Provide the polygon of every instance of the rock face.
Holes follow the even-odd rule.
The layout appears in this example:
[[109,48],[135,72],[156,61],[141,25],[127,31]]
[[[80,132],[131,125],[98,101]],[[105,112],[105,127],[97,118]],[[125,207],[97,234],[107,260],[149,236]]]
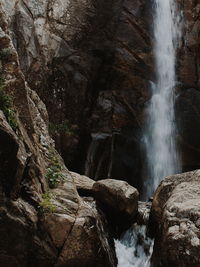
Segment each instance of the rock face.
[[199,250],[200,248],[200,177],[200,170],[195,171],[168,177],[162,182],[155,193],[152,208],[152,217],[156,231],[155,249],[154,253],[157,260],[162,266],[173,266],[184,267],[193,266],[197,267],[200,266]]
[[[104,219],[99,217],[99,212],[93,204],[86,203],[78,196],[76,179],[68,172],[54,147],[54,143],[48,132],[48,127],[56,142],[56,146],[70,168],[97,180],[103,177],[117,178],[125,177],[133,185],[140,189],[142,185],[143,152],[141,146],[141,137],[144,124],[144,113],[146,104],[150,97],[150,84],[154,79],[154,72],[152,50],[152,37],[149,25],[152,25],[152,1],[138,0],[45,0],[15,0],[11,1],[0,0],[0,95],[10,105],[2,105],[0,116],[0,231],[1,235],[0,246],[0,266],[7,266],[65,266],[79,266],[76,257],[88,267],[91,256],[91,263],[112,266],[115,259],[114,251],[108,249],[109,239],[105,234],[100,234],[100,228],[105,227]],[[200,166],[199,142],[199,66],[199,1],[178,1],[183,11],[185,24],[177,65],[178,70],[177,99],[178,134],[184,169],[189,170]],[[51,190],[47,182],[49,176],[52,188],[57,183],[55,176],[59,181],[59,188]],[[86,237],[88,251],[83,254],[84,241]],[[71,242],[77,251],[67,248]],[[100,252],[95,260],[97,247],[99,243]],[[91,188],[87,181],[87,190]],[[75,241],[77,237],[80,247]],[[48,126],[48,112],[50,121]],[[47,109],[41,99],[46,103]]]
[[[45,105],[34,91],[28,86],[22,71],[24,67],[19,62],[18,54],[14,47],[10,27],[14,14],[20,8],[23,14],[30,13],[29,6],[24,1],[14,2],[1,1],[0,6],[1,19],[0,24],[0,129],[0,250],[0,266],[5,267],[46,266],[80,266],[80,260],[83,266],[116,266],[116,260],[112,242],[106,230],[106,222],[104,218],[97,210],[93,202],[88,203],[79,197],[73,177],[66,168],[62,160],[54,147],[54,143],[48,132],[48,115]],[[32,1],[35,12],[44,12]],[[30,22],[29,17],[25,16],[23,26]],[[24,32],[25,43],[27,36]],[[30,26],[25,30],[31,30]],[[38,16],[38,23],[41,22]],[[27,53],[31,53],[31,48]],[[24,66],[29,63],[25,62]],[[87,250],[83,250],[86,246]]]
[[94,197],[100,204],[107,217],[109,222],[111,222],[112,227],[112,231],[115,231],[115,227],[118,234],[129,227],[133,222],[133,220],[137,213],[138,209],[138,198],[139,194],[137,190],[126,182],[117,180],[109,179],[101,180],[93,184]]
[[200,3],[190,0],[181,4],[181,1],[178,1],[183,11],[184,21],[182,44],[179,51],[177,68],[178,80],[178,92],[176,102],[178,129],[178,136],[179,146],[181,150],[183,170],[186,171],[190,171],[199,168],[200,159],[199,144],[198,138],[200,131],[199,109],[200,93],[200,70],[199,72],[200,56],[199,40],[200,24],[199,18]]
[[100,267],[104,266],[111,267],[116,266],[117,261],[114,250],[114,244],[113,239],[111,243],[111,241],[103,214],[100,214],[96,207],[95,201],[88,200],[84,200],[82,205],[79,211],[76,222],[71,233],[69,237],[66,241],[62,250],[59,256],[58,262],[55,266],[81,266],[95,266]]
[[[100,0],[62,1],[53,0],[43,1],[14,1],[8,4],[6,0],[2,0],[2,6],[8,16],[8,26],[12,33],[13,42],[18,52],[21,68],[30,86],[38,92],[47,106],[51,122],[50,129],[56,141],[57,146],[69,167],[74,170],[84,172],[85,168],[89,171],[86,176],[99,178],[109,176],[119,178],[123,176],[130,182],[132,177],[139,177],[140,156],[138,157],[139,145],[139,136],[142,117],[142,110],[145,102],[148,98],[148,85],[152,70],[151,61],[151,44],[148,29],[150,17],[150,4],[145,5],[145,1]],[[93,165],[86,166],[87,150],[97,141],[97,150],[91,150],[91,156],[95,159]],[[134,158],[136,163],[130,162],[130,158]],[[101,149],[100,139],[105,149]],[[95,133],[96,138],[90,133]],[[98,138],[99,134],[103,138]],[[126,157],[126,161],[121,159]]]
[[[153,17],[152,1],[136,0],[102,0],[60,1],[56,0],[38,1],[11,1],[2,0],[2,6],[8,15],[8,24],[14,44],[19,54],[20,65],[26,78],[32,89],[36,90],[47,106],[50,117],[52,135],[56,141],[56,145],[70,169],[84,173],[89,177],[100,179],[107,177],[118,179],[125,177],[128,182],[140,189],[142,185],[143,150],[141,137],[144,124],[144,111],[150,96],[150,83],[155,80],[152,46],[153,39],[151,26]],[[199,165],[200,157],[194,142],[192,129],[186,134],[186,129],[199,128],[199,122],[192,123],[187,117],[197,116],[199,106],[185,98],[185,90],[192,100],[194,93],[199,95],[199,2],[190,0],[182,2],[177,0],[179,6],[183,12],[184,19],[183,36],[177,62],[178,81],[177,114],[179,121],[178,137],[183,157],[184,170],[190,170]]]

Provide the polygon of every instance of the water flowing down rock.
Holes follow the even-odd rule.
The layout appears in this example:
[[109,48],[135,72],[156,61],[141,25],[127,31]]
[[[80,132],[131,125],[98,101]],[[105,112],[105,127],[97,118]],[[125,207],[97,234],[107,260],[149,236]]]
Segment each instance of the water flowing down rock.
[[115,241],[117,257],[118,257],[118,267],[150,267],[151,265],[151,258],[153,251],[153,247],[154,243],[152,239],[147,235],[147,227],[146,225],[142,225],[134,224],[128,231],[123,234],[120,240]]
[[144,185],[144,198],[151,197],[158,184],[165,176],[176,173],[180,170],[180,162],[175,137],[176,126],[175,121],[175,110],[174,106],[175,96],[176,74],[176,54],[180,36],[181,35],[180,26],[180,11],[177,9],[175,0],[169,0],[165,1],[159,0],[155,0],[154,36],[154,52],[156,67],[156,79],[155,84],[152,84],[152,96],[147,111],[147,119],[144,139],[146,147],[148,169],[147,174],[148,178]]

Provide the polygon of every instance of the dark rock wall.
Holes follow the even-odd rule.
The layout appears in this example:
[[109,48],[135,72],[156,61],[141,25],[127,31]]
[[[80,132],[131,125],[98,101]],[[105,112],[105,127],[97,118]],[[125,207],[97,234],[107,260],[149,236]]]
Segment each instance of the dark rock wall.
[[178,133],[178,140],[182,156],[183,171],[187,171],[196,169],[200,167],[200,149],[199,151],[200,119],[199,115],[200,109],[200,67],[200,22],[199,18],[200,14],[200,6],[198,1],[179,1],[182,9],[184,18],[183,21],[184,25],[183,30],[181,47],[179,51],[177,67],[178,77],[178,82],[179,82],[176,102]]
[[[152,11],[153,1],[134,0],[100,1],[96,0],[59,2],[50,0],[43,4],[38,2],[38,8],[32,3],[19,6],[11,22],[14,33],[13,37],[20,56],[20,62],[29,83],[39,94],[45,102],[50,116],[52,134],[61,153],[70,169],[84,173],[96,179],[107,177],[125,179],[139,188],[142,186],[142,173],[145,157],[142,146],[142,134],[144,126],[144,111],[150,96],[150,82],[154,80],[154,61],[152,53]],[[199,142],[198,138],[200,127],[198,98],[199,87],[199,5],[197,1],[178,1],[180,7],[183,12],[183,36],[178,54],[177,69],[177,113],[178,129],[177,136],[183,161],[183,169],[187,170],[199,167],[200,161],[198,146]],[[27,24],[22,24],[25,19]]]

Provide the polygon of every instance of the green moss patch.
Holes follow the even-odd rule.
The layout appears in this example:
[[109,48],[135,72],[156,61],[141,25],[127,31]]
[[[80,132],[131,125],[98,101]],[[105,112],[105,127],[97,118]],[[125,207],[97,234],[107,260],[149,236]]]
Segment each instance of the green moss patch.
[[42,195],[42,200],[39,204],[39,212],[42,214],[48,213],[52,213],[55,212],[56,208],[54,204],[52,202],[52,197],[50,193],[47,193]]

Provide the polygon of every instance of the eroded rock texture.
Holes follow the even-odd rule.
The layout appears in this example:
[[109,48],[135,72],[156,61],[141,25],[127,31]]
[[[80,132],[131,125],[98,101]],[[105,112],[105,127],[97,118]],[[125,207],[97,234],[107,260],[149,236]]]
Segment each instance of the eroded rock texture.
[[156,266],[175,266],[182,267],[193,266],[197,267],[200,266],[199,251],[200,247],[200,176],[200,170],[168,177],[162,182],[155,193],[152,208],[152,217],[154,224],[156,240],[155,241],[154,251],[156,259]]
[[199,39],[200,31],[200,22],[199,18],[200,14],[200,5],[198,1],[179,1],[181,9],[183,10],[183,15],[184,19],[183,21],[182,44],[178,56],[177,72],[178,74],[178,93],[176,101],[177,118],[178,126],[178,139],[182,155],[182,163],[184,172],[199,168],[200,158],[199,142],[200,126],[199,114],[200,100],[200,43]]
[[[13,108],[17,123],[15,130],[8,123],[8,119],[0,112],[0,199],[1,203],[0,218],[0,266],[69,266],[80,266],[80,261],[88,267],[90,256],[93,265],[99,263],[109,267],[115,264],[115,256],[109,241],[109,236],[99,230],[107,226],[93,202],[88,203],[79,197],[73,177],[68,171],[54,148],[54,143],[48,133],[48,115],[43,100],[46,104],[50,120],[49,128],[58,148],[70,169],[79,171],[95,179],[110,177],[118,179],[122,177],[140,189],[142,185],[142,166],[144,161],[141,138],[144,124],[144,111],[150,97],[150,85],[154,78],[154,62],[152,54],[152,1],[138,0],[45,0],[15,0],[11,1],[0,0],[0,74],[5,82],[4,89],[7,94],[13,97]],[[177,64],[178,73],[177,98],[178,137],[182,154],[184,169],[192,169],[200,166],[199,145],[199,133],[200,129],[199,106],[199,1],[178,1],[185,17],[183,33]],[[58,188],[49,193],[45,175],[55,160],[60,164],[63,179]],[[87,254],[82,254],[84,245],[88,247]],[[68,249],[71,241],[74,249]],[[97,250],[99,258],[93,258]],[[92,205],[94,213],[90,214]],[[72,253],[77,250],[77,254]]]
[[[15,5],[2,1],[5,8],[9,14],[9,25],[12,32],[12,38],[19,55],[21,67],[29,83],[39,94],[45,102],[50,116],[52,133],[60,150],[68,165],[74,170],[84,172],[90,177],[103,178],[109,176],[117,178],[124,177],[128,179],[132,177],[140,177],[140,169],[141,163],[139,149],[139,140],[143,118],[142,111],[149,94],[149,81],[152,75],[152,62],[151,41],[149,27],[151,19],[151,5],[145,1],[96,1],[92,0],[84,1],[50,1],[16,1]],[[92,156],[93,163],[89,162]]]
[[[21,67],[28,82],[39,94],[47,106],[51,121],[50,129],[59,150],[70,168],[74,171],[78,171],[96,179],[107,177],[119,179],[123,177],[140,190],[142,186],[142,169],[144,161],[144,155],[141,136],[144,128],[144,111],[150,95],[151,82],[154,81],[154,62],[152,48],[153,1],[133,0],[108,0],[104,1],[96,0],[66,1],[57,0],[39,1],[12,1],[12,3],[2,0],[2,4],[9,14],[9,26],[12,32],[12,38],[19,55]],[[199,70],[199,1],[188,1],[178,1],[179,6],[183,13],[183,39],[180,43],[181,47],[179,52],[177,64],[177,94],[177,117],[179,126],[178,137],[182,154],[184,169],[189,170],[199,166],[198,136],[200,127],[198,118]]]
[[[22,64],[19,60],[20,52],[15,50],[13,43],[16,39],[12,35],[11,24],[17,28],[17,21],[12,21],[18,15],[23,19],[22,28],[27,26],[26,31],[21,36],[26,44],[34,36],[33,31],[28,38],[27,34],[31,28],[29,19],[32,19],[32,12],[26,2],[20,1],[5,2],[1,0],[0,5],[1,20],[0,25],[0,103],[2,111],[0,111],[0,236],[0,263],[1,267],[24,266],[81,266],[97,266],[116,266],[116,260],[112,242],[106,230],[106,219],[97,211],[94,201],[89,203],[79,197],[73,177],[64,165],[62,160],[54,147],[54,143],[48,132],[48,114],[45,106],[36,93],[31,90],[23,74],[25,66],[29,66],[30,57]],[[29,3],[33,8],[37,18],[41,21],[38,12],[44,14],[44,10],[34,1]],[[34,54],[33,43],[29,50],[23,52],[23,56]],[[36,27],[39,32],[41,27]]]

